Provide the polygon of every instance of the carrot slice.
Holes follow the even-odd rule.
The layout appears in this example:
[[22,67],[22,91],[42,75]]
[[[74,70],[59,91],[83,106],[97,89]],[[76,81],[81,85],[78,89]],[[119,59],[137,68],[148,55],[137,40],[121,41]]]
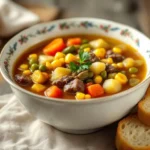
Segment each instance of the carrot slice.
[[54,85],[55,86],[52,86],[46,90],[44,94],[46,95],[44,96],[56,98],[61,98],[63,94],[62,90],[61,89]]
[[87,88],[88,94],[89,94],[93,97],[98,97],[103,95],[104,94],[104,90],[102,86],[99,84],[92,84],[94,85],[89,85]]
[[81,43],[81,38],[71,38],[67,40],[67,46],[76,45],[80,45]]
[[51,42],[45,47],[44,48],[43,50],[44,54],[48,55],[52,55],[53,56],[58,52],[62,51],[65,47],[65,46],[64,42],[62,38],[59,38],[55,39]]

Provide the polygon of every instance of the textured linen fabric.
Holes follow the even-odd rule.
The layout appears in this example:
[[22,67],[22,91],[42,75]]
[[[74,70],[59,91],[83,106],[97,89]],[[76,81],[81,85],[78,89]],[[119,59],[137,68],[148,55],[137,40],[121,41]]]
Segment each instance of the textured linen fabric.
[[40,18],[35,14],[29,11],[23,7],[17,4],[10,0],[0,0],[0,36],[5,37],[10,36],[19,31],[34,24],[39,22],[40,20]]
[[[116,125],[112,125],[92,134],[82,135],[76,135],[64,133],[54,128],[49,125],[42,122],[31,115],[30,115],[24,107],[15,96],[14,94],[10,93],[11,94],[1,95],[0,98],[0,150],[115,150],[114,143],[115,139],[115,135]],[[0,84],[0,87],[2,87],[2,84]]]

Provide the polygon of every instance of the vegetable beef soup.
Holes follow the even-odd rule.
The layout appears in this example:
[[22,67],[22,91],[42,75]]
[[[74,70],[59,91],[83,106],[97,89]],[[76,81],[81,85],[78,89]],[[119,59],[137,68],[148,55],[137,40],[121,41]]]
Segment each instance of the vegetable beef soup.
[[147,69],[146,68],[146,64],[144,59],[138,51],[134,49],[130,46],[124,43],[117,40],[111,38],[94,35],[73,35],[71,36],[57,37],[43,42],[33,46],[26,50],[17,60],[14,66],[14,79],[18,85],[27,90],[47,97],[59,98],[64,99],[70,99],[83,100],[93,98],[101,97],[114,94],[128,89],[136,85],[142,81],[145,77]]

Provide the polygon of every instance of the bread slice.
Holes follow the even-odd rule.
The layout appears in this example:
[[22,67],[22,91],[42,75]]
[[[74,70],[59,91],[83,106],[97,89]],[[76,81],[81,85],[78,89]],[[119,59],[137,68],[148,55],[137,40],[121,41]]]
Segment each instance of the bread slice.
[[147,91],[145,96],[142,101],[139,102],[138,107],[138,116],[140,120],[140,121],[149,126],[150,126],[150,86]]
[[120,121],[118,125],[116,137],[116,144],[117,150],[150,150],[150,127],[145,125],[146,124],[141,123],[137,116],[138,115],[131,115],[126,118]]

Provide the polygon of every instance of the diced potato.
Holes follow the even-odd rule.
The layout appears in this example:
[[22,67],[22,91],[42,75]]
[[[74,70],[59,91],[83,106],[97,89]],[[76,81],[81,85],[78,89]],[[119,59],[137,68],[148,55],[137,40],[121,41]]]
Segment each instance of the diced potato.
[[53,81],[63,77],[63,76],[71,74],[71,70],[67,68],[61,67],[57,67],[52,73],[51,77],[51,81]]
[[121,83],[118,81],[114,79],[108,79],[104,81],[103,86],[105,93],[111,94],[118,93],[120,90],[121,92],[122,87]]
[[95,75],[99,75],[102,71],[104,71],[106,67],[105,63],[101,62],[96,62],[92,63],[90,67],[90,71],[92,71]]
[[33,86],[31,88],[33,91],[38,93],[44,91],[46,89],[46,85],[45,87],[44,85],[35,83],[34,85],[33,83]]
[[36,70],[36,72],[35,70],[31,76],[33,82],[36,83],[42,84],[43,83],[47,81],[48,80],[48,76],[47,76],[40,71],[41,70]]
[[104,57],[106,53],[106,52],[105,48],[99,48],[95,49],[93,53],[98,57],[100,58],[104,58]]
[[108,49],[109,47],[109,45],[105,40],[101,39],[96,39],[98,40],[94,40],[90,42],[91,47],[95,49],[98,48],[103,48]]
[[53,56],[44,55],[40,55],[39,58],[39,64],[44,64],[44,66],[46,62],[51,62],[55,59],[54,58]]
[[133,58],[127,58],[123,60],[123,63],[124,67],[128,68],[133,67],[135,63]]

